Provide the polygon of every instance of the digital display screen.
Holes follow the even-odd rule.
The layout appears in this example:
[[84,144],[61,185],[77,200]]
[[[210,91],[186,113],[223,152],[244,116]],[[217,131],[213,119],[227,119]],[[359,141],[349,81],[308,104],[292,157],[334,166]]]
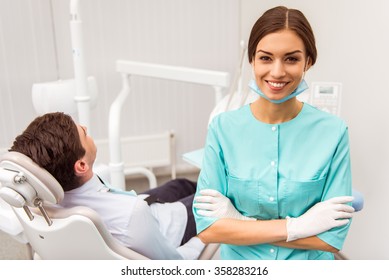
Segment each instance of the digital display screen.
[[332,86],[319,86],[319,93],[322,94],[334,94],[334,87]]

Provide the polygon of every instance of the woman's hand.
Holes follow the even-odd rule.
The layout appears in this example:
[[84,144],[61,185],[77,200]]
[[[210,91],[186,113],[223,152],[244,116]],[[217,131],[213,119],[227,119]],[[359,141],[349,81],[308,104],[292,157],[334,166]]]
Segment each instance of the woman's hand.
[[352,201],[354,197],[348,196],[342,196],[340,197],[336,197],[317,203],[301,216],[296,218],[287,218],[287,231],[288,235],[287,242],[306,237],[313,236],[331,229],[337,227],[346,225],[352,217],[355,208],[345,204]]
[[202,216],[218,218],[227,218],[243,220],[255,220],[254,218],[250,218],[243,215],[234,207],[229,198],[228,198],[217,191],[212,189],[205,189],[200,191],[200,196],[196,196],[194,199],[195,200],[194,207],[198,209],[197,213]]

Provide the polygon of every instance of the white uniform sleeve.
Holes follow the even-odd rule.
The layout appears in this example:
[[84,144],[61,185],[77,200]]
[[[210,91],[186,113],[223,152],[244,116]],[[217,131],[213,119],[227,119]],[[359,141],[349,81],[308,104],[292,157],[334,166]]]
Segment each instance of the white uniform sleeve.
[[192,237],[189,241],[177,249],[179,253],[183,256],[184,259],[190,260],[194,260],[198,259],[199,256],[203,249],[204,249],[205,245],[198,237]]
[[170,259],[178,260],[183,258],[179,253],[162,234],[159,229],[159,224],[156,218],[152,214],[150,208],[144,200],[138,200],[133,210],[129,224],[128,240],[126,240],[127,246],[139,253],[151,259],[157,260]]

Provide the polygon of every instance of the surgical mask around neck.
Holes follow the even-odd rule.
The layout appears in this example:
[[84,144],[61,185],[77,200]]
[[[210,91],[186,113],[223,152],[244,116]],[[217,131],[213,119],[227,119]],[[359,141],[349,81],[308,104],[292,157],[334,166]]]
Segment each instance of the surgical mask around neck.
[[249,87],[255,92],[262,97],[269,101],[273,103],[278,104],[282,103],[294,97],[295,97],[303,92],[307,89],[308,89],[308,86],[304,79],[302,79],[302,80],[298,86],[292,93],[285,97],[279,100],[274,100],[270,99],[261,91],[257,85],[256,81],[253,78],[249,83]]

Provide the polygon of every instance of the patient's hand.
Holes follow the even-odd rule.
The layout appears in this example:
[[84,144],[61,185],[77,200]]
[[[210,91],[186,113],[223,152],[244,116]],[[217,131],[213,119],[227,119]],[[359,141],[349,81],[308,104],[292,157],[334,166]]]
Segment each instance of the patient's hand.
[[242,215],[234,206],[231,202],[230,199],[223,195],[219,192],[215,190],[211,189],[205,189],[200,191],[200,195],[195,197],[194,200],[195,200],[194,207],[198,209],[197,213],[202,216],[218,218],[227,218],[243,220],[255,220],[254,218],[250,218]]

